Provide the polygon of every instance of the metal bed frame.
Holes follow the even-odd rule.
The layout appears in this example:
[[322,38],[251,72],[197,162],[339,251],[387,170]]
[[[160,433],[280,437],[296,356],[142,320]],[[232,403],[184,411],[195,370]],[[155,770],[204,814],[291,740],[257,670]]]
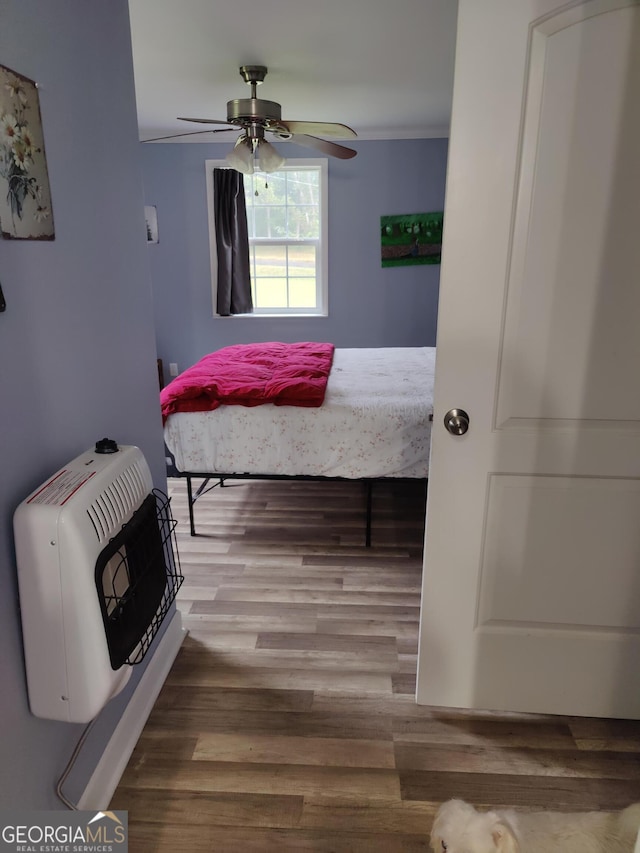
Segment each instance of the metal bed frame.
[[[228,479],[247,480],[293,480],[347,482],[360,482],[365,485],[366,505],[365,530],[365,541],[366,547],[371,547],[373,496],[373,484],[388,481],[399,483],[404,482],[415,482],[417,478],[372,478],[352,479],[348,478],[305,475],[271,475],[249,474],[225,474],[206,472],[177,472],[177,476],[186,478],[190,529],[191,536],[196,536],[194,512],[194,506],[198,498],[215,488],[224,486],[224,481]],[[194,493],[193,484],[193,478],[204,480]],[[218,481],[210,484],[211,479]]]

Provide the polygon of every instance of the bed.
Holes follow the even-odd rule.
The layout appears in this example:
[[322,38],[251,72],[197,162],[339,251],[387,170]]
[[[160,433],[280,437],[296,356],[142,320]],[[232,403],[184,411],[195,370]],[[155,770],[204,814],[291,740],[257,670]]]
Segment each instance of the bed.
[[[388,478],[424,479],[428,478],[435,356],[435,348],[417,347],[413,348],[380,348],[334,349],[322,404],[280,405],[269,403],[257,405],[219,405],[210,411],[176,411],[165,415],[164,436],[179,475],[187,478],[191,534],[195,535],[194,504],[213,478],[221,485],[229,478],[290,478],[363,480],[367,488],[366,511],[366,543],[371,542],[371,498],[373,482]],[[192,484],[194,479],[205,480],[194,495]],[[167,394],[171,384],[161,392]]]

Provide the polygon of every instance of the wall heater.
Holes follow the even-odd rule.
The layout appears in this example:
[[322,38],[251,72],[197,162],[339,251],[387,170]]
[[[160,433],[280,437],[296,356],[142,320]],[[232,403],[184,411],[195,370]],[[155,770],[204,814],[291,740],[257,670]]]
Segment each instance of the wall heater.
[[89,722],[126,685],[134,665],[143,660],[182,582],[169,499],[161,492],[152,488],[151,474],[142,452],[135,446],[119,446],[105,438],[50,477],[16,508],[14,526],[25,659],[30,709],[35,716],[73,722]]

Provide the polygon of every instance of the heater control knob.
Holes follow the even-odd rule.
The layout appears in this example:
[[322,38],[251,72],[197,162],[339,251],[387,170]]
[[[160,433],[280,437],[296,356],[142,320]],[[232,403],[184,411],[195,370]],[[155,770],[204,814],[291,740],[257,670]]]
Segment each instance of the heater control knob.
[[118,451],[118,447],[117,443],[113,440],[106,437],[96,442],[95,448],[95,452],[99,454],[109,454],[114,453]]

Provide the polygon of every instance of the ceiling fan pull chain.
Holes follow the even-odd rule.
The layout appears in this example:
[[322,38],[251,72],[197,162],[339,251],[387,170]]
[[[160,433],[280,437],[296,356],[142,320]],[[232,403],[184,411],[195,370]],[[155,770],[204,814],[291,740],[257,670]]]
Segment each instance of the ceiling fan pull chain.
[[[259,196],[259,192],[258,190],[257,183],[256,181],[255,186],[254,194],[257,198]],[[265,179],[265,189],[268,189],[268,179]]]

